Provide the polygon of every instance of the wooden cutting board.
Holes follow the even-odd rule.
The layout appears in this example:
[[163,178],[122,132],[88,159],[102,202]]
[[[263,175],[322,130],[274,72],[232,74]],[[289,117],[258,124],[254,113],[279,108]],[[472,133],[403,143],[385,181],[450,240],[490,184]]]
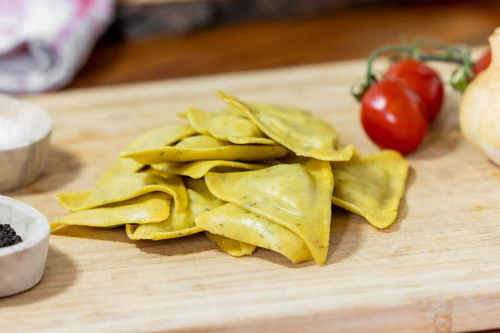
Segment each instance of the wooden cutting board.
[[[325,266],[319,267],[310,262],[295,266],[278,254],[259,249],[253,257],[233,258],[219,250],[201,234],[169,241],[131,243],[122,229],[104,230],[69,228],[52,235],[45,277],[39,285],[26,293],[0,300],[1,331],[40,332],[388,332],[459,332],[500,327],[500,171],[460,136],[457,119],[458,96],[449,94],[444,110],[421,149],[410,157],[412,169],[398,219],[389,230],[378,231],[361,218],[338,209],[333,210],[330,256]],[[377,151],[360,128],[358,106],[348,94],[350,84],[362,75],[365,66],[360,62],[348,62],[296,68],[68,92],[31,98],[49,109],[56,123],[49,162],[42,179],[28,188],[11,195],[39,209],[51,220],[64,214],[54,198],[57,191],[90,188],[102,172],[113,163],[121,147],[148,129],[180,121],[175,115],[189,104],[212,110],[222,106],[213,92],[218,88],[247,100],[287,104],[307,108],[336,127],[345,143],[354,143],[363,154]]]

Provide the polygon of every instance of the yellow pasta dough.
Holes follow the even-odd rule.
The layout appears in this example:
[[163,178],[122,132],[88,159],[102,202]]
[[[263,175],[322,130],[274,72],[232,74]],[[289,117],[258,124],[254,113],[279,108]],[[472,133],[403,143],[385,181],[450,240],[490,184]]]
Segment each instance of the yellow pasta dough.
[[287,154],[287,150],[283,147],[278,145],[237,145],[218,140],[212,137],[204,135],[200,135],[185,139],[174,146],[154,149],[140,150],[133,152],[125,152],[120,155],[123,158],[131,158],[140,163],[149,164],[154,164],[168,162],[188,162],[200,160],[221,160],[244,161],[256,161],[283,157]]
[[[195,130],[190,126],[181,124],[182,125],[170,125],[148,131],[143,135],[125,147],[124,151],[133,151],[154,148],[171,145],[181,140],[182,139],[196,134]],[[144,164],[139,163],[131,159],[119,159],[116,164],[107,170],[99,179],[97,183],[101,184],[116,176],[126,173],[133,173],[138,171],[144,167]]]
[[156,223],[136,225],[130,224],[126,226],[127,235],[132,239],[136,240],[141,239],[147,239],[158,240],[182,237],[203,231],[200,227],[196,226],[195,221],[196,217],[200,214],[215,208],[223,204],[223,202],[213,196],[207,188],[204,180],[187,179],[186,182],[188,201],[187,209],[183,213],[179,213],[172,211],[169,217],[164,221]]
[[[228,106],[218,111],[218,113],[222,114],[226,114],[243,115],[244,117],[244,114],[238,109],[231,106]],[[178,112],[177,114],[179,118],[184,119],[188,119],[186,112]]]
[[208,187],[213,194],[220,199],[231,203],[289,229],[300,237],[307,245],[317,263],[321,265],[325,262],[328,250],[330,233],[331,213],[330,203],[333,186],[333,177],[329,162],[309,159],[300,164],[284,164],[270,167],[263,170],[228,173],[208,173],[205,177]]
[[155,174],[167,179],[175,175],[175,174],[169,172],[165,170],[157,169],[151,167],[153,166],[147,166],[141,171],[139,172],[144,173]]
[[57,195],[59,203],[66,209],[73,212],[89,209],[112,203],[119,202],[134,198],[152,192],[163,192],[169,194],[174,198],[175,204],[175,211],[179,213],[185,211],[187,204],[187,196],[185,187],[181,178],[177,176],[173,176],[166,179],[158,175],[149,173],[136,173],[134,174],[126,174],[113,178],[107,182],[99,185],[92,190],[86,191],[63,193]]
[[308,112],[297,108],[285,107],[263,104],[248,104],[243,102],[232,96],[219,92],[219,97],[225,102],[243,111],[250,120],[268,136],[272,139],[300,156],[311,157],[321,160],[332,161],[348,161],[351,157],[354,150],[354,146],[347,146],[343,148],[339,148],[338,135],[336,131],[327,123],[313,116]]
[[398,153],[394,151],[383,151],[366,157],[357,157],[348,162],[332,163],[335,185],[332,197],[333,204],[364,217],[373,225],[379,228],[385,228],[392,224],[397,216],[399,203],[403,195],[409,167],[408,162]]
[[266,137],[263,132],[241,113],[237,114],[236,113],[220,112],[217,113],[204,111],[191,107],[186,110],[186,115],[190,123],[199,133],[212,136],[217,139],[231,142],[235,144],[259,144],[276,145],[274,141]]
[[72,213],[56,221],[51,223],[51,229],[66,225],[73,225],[97,227],[109,228],[127,224],[128,223],[134,223],[138,224],[159,222],[167,219],[170,213],[171,196],[160,192],[155,192],[117,203],[110,204],[97,208]]
[[205,231],[206,236],[223,250],[227,253],[235,257],[238,257],[247,255],[251,255],[255,250],[256,246],[246,243],[242,242],[222,236]]
[[264,164],[254,164],[234,161],[216,160],[208,160],[204,161],[197,161],[186,163],[169,163],[153,164],[151,167],[157,171],[167,174],[175,174],[197,179],[203,177],[208,172],[212,170],[218,172],[225,172],[236,169],[249,170],[255,170],[264,168],[269,166]]
[[298,235],[286,228],[278,224],[256,215],[237,206],[229,203],[208,212],[202,214],[197,217],[196,224],[203,229],[215,234],[271,250],[280,253],[289,259],[294,263],[298,263],[313,259],[307,246]]

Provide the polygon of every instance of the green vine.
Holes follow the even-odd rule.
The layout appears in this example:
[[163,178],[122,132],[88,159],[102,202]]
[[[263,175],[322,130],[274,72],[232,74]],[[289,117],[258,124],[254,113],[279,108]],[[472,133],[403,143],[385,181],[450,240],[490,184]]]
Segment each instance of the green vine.
[[[472,69],[471,50],[465,45],[461,44],[451,45],[438,41],[427,39],[419,39],[409,44],[387,45],[380,48],[372,52],[368,58],[367,63],[367,68],[363,82],[351,88],[351,94],[360,102],[365,92],[374,84],[378,82],[377,76],[373,73],[373,66],[376,59],[383,55],[392,54],[391,60],[396,61],[402,59],[412,59],[423,62],[434,61],[453,63],[459,65],[454,71],[449,82],[452,88],[462,93],[474,76]],[[425,48],[432,51],[423,51],[424,46]]]

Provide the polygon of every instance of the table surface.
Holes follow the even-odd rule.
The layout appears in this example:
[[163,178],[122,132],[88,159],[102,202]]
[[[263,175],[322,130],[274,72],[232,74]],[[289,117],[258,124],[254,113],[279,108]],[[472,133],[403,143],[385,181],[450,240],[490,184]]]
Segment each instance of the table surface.
[[[496,1],[475,1],[452,6],[448,4],[405,7],[389,7],[338,14],[317,18],[292,21],[250,22],[229,25],[180,37],[166,37],[160,36],[130,41],[111,42],[107,39],[99,43],[88,63],[74,81],[66,89],[101,86],[209,74],[324,62],[364,57],[373,49],[385,43],[396,42],[402,34],[410,38],[424,35],[452,42],[463,42],[473,45],[481,45],[494,28],[500,25],[500,3]],[[424,14],[427,24],[421,25]]]
[[[445,105],[420,150],[408,157],[411,166],[406,193],[401,202],[398,218],[390,228],[380,231],[358,216],[335,208],[333,215],[329,256],[324,266],[319,267],[310,262],[292,265],[283,257],[261,249],[252,257],[232,258],[219,250],[201,234],[174,240],[131,242],[122,229],[65,228],[52,234],[45,276],[37,288],[0,301],[0,316],[4,330],[42,333],[73,332],[242,332],[342,332],[346,333],[457,332],[500,327],[500,292],[499,203],[495,195],[500,185],[500,171],[459,134],[457,113],[459,94],[447,94]],[[148,129],[181,121],[176,115],[189,104],[213,111],[223,106],[213,93],[218,88],[246,100],[291,105],[309,110],[338,129],[342,142],[352,144],[364,155],[377,150],[360,127],[358,106],[348,93],[350,84],[363,74],[364,62],[353,61],[201,78],[172,80],[119,87],[90,89],[42,96],[31,99],[49,110],[55,122],[47,168],[37,182],[10,195],[38,209],[52,221],[65,214],[55,199],[55,192],[89,189],[106,169],[115,162],[118,150]],[[436,66],[445,78],[451,74],[452,66]]]

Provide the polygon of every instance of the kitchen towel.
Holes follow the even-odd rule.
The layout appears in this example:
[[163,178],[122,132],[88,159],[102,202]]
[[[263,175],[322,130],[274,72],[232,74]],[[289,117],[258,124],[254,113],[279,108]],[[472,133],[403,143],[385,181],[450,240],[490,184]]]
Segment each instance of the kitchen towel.
[[114,5],[114,0],[0,0],[0,92],[15,94],[23,94],[34,93],[57,89],[69,83],[80,68],[84,64],[98,39],[113,19]]

